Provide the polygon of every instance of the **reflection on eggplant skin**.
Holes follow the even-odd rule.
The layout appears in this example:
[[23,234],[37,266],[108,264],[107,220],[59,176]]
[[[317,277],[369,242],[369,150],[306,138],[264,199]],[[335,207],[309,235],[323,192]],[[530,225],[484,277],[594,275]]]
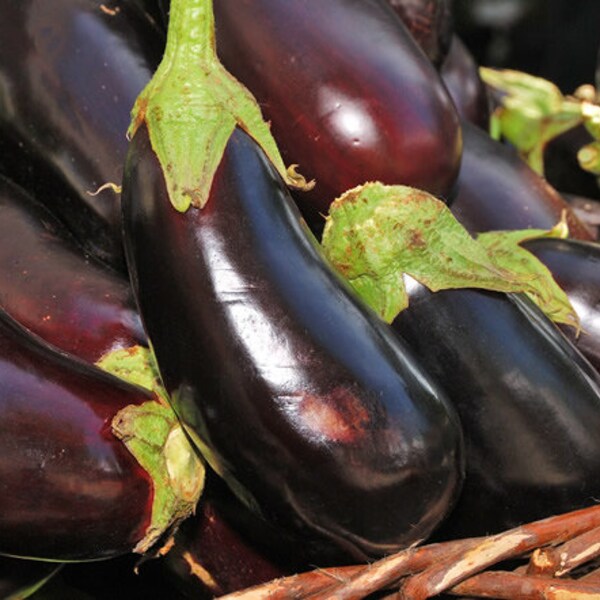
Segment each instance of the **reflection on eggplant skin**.
[[103,12],[101,0],[80,1],[76,0],[8,0],[2,3],[0,24],[3,47],[0,56],[0,149],[2,167],[11,177],[54,211],[69,227],[86,250],[115,267],[124,269],[124,260],[121,239],[119,196],[108,189],[95,196],[89,194],[107,182],[120,183],[127,146],[126,131],[129,124],[131,107],[156,68],[162,53],[162,35],[137,7],[125,4],[114,14]]
[[600,373],[600,244],[596,242],[587,242],[571,239],[546,238],[527,242],[524,246],[541,260],[548,268],[559,285],[564,289],[580,319],[581,331],[578,336],[576,330],[571,327],[560,327],[564,332]]
[[460,163],[461,143],[460,125],[451,100],[438,74],[386,0],[355,2],[336,0],[314,3],[296,0],[218,0],[214,3],[218,54],[226,68],[246,86],[258,100],[286,162],[299,165],[301,174],[316,181],[314,190],[295,194],[296,201],[312,223],[322,226],[320,214],[326,214],[330,203],[345,191],[368,181],[413,185],[445,199],[451,194]]
[[232,135],[212,185],[210,198],[203,208],[180,213],[171,208],[163,177],[144,128],[140,129],[132,142],[123,196],[128,257],[137,298],[167,390],[174,394],[172,403],[200,445],[240,496],[259,506],[262,514],[297,541],[289,547],[318,559],[319,564],[378,555],[427,536],[445,514],[456,495],[462,476],[462,439],[457,420],[446,399],[390,329],[361,304],[327,264],[275,171],[251,139],[239,129]]
[[600,468],[600,376],[547,318],[529,302],[520,297],[476,290],[450,290],[432,293],[413,281],[409,286],[410,306],[394,320],[394,328],[445,390],[458,411],[465,432],[467,468],[464,489],[455,509],[440,531],[439,537],[469,536],[497,532],[525,522],[588,505],[600,494],[597,474]]
[[463,155],[457,183],[457,193],[450,206],[454,215],[468,231],[474,234],[486,231],[536,228],[549,230],[557,224],[565,211],[571,237],[589,241],[593,236],[560,194],[522,160],[513,148],[491,138],[489,134],[473,124],[462,120],[463,140]]
[[0,494],[0,554],[59,561],[93,560],[113,557],[130,552],[145,535],[150,519],[154,491],[152,481],[123,443],[111,433],[110,424],[116,413],[126,406],[139,405],[152,398],[140,388],[131,386],[90,365],[46,345],[4,313],[0,312],[0,435],[2,449],[0,456],[0,482],[7,493]]

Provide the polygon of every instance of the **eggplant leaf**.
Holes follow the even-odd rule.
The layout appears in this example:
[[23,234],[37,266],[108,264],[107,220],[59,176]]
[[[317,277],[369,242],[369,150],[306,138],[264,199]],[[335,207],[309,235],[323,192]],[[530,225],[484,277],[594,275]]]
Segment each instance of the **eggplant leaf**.
[[409,275],[433,291],[460,288],[476,288],[509,293],[527,293],[550,318],[573,325],[578,323],[576,313],[545,267],[532,255],[519,246],[519,242],[541,235],[558,235],[558,231],[501,232],[483,238],[483,242],[472,237],[455,218],[444,203],[424,191],[404,186],[387,186],[374,181],[348,191],[332,203],[323,236],[323,247],[330,262],[348,281],[361,298],[389,323],[409,304],[403,277]]
[[566,294],[556,282],[547,267],[531,253],[520,245],[527,241],[547,237],[566,237],[568,231],[564,219],[551,230],[543,230],[497,231],[482,233],[477,236],[477,241],[485,247],[495,263],[513,271],[525,274],[536,274],[535,285],[526,291],[527,295],[555,322],[570,325],[580,330],[580,321]]
[[286,168],[270,130],[269,124],[263,120],[260,107],[251,93],[224,68],[217,57],[214,33],[214,16],[211,0],[197,0],[193,2],[172,2],[165,53],[159,66],[151,80],[137,98],[132,111],[132,119],[128,132],[130,139],[143,123],[147,127],[152,147],[160,162],[171,202],[178,211],[185,212],[191,205],[202,209],[207,201],[215,172],[221,160],[226,145],[235,127],[241,127],[258,142],[288,185],[304,189],[312,187],[296,170],[295,164]]

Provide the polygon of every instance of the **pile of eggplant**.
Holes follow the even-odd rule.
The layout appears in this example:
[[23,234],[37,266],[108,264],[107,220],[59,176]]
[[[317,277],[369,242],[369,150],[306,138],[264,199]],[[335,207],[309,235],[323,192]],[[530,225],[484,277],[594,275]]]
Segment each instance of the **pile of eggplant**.
[[[562,194],[525,164],[510,145],[492,138],[487,129],[493,105],[474,59],[454,28],[452,0],[111,0],[0,0],[0,597],[15,599],[213,598],[304,569],[371,561],[419,543],[496,533],[519,524],[595,504],[600,496],[600,243]],[[578,313],[581,329],[556,325],[523,294],[457,288],[434,292],[407,277],[410,305],[388,324],[361,299],[324,253],[320,240],[332,200],[369,181],[420,188],[445,203],[471,235],[498,230],[551,229],[563,218],[570,237],[533,239],[525,246],[548,267]],[[205,87],[195,88],[195,70]]]

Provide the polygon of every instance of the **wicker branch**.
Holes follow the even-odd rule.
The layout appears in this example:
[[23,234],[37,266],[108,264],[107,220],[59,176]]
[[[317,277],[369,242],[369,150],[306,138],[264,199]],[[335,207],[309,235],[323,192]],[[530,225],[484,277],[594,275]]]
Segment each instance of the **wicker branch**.
[[[374,592],[401,587],[388,597],[400,600],[422,600],[446,592],[459,596],[520,600],[600,600],[600,570],[578,580],[558,579],[555,575],[564,573],[600,555],[600,505],[592,507],[544,519],[490,537],[457,540],[408,549],[389,556],[372,564],[317,570],[272,581],[259,586],[224,596],[221,600],[361,600]],[[488,567],[505,560],[525,557],[535,549],[534,557],[528,568],[525,564],[514,572],[492,571],[484,572]],[[528,573],[535,568],[535,574]]]

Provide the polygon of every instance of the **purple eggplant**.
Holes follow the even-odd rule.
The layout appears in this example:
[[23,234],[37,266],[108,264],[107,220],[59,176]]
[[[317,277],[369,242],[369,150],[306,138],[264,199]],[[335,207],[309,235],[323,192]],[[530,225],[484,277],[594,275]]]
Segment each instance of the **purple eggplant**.
[[[195,470],[188,471],[190,478],[181,487],[176,477],[159,478],[144,460],[140,463],[125,441],[136,439],[159,460],[168,446],[171,461],[181,448],[184,466],[190,449],[171,411],[157,402],[154,396],[74,357],[60,352],[26,330],[4,312],[0,310],[0,483],[0,555],[58,561],[95,560],[132,552],[144,552],[158,542],[181,517],[169,498],[181,498],[187,505],[196,503],[191,497],[199,488]],[[140,428],[132,433],[130,425],[141,426],[137,416],[147,417],[157,413],[151,434],[154,445],[145,444]],[[193,455],[187,465],[195,465]]]
[[461,430],[445,398],[387,326],[357,300],[326,263],[314,239],[310,235],[277,171],[250,137],[236,128],[217,169],[206,206],[181,212],[173,209],[158,160],[151,147],[145,125],[134,135],[125,169],[123,195],[124,225],[128,263],[140,310],[167,391],[184,425],[217,472],[224,476],[236,493],[268,522],[295,538],[295,549],[321,563],[382,555],[427,537],[446,515],[456,496],[462,477]]
[[63,225],[42,205],[29,196],[19,187],[0,176],[0,306],[16,320],[50,343],[93,364],[110,351],[146,343],[146,339],[132,294],[129,281],[101,263],[86,255]]
[[440,68],[441,77],[450,95],[461,118],[475,124],[483,129],[487,130],[490,116],[489,103],[486,87],[479,75],[478,66],[473,56],[458,36],[454,36],[448,53]]
[[600,243],[567,239],[545,238],[527,242],[524,246],[535,255],[549,268],[559,285],[565,290],[581,321],[581,331],[578,336],[573,328],[562,329],[600,373]]
[[240,533],[240,529],[248,531],[248,510],[237,500],[218,476],[209,477],[195,515],[184,522],[174,536],[174,543],[163,560],[166,571],[173,584],[189,598],[199,598],[219,596],[237,591],[309,568],[306,564],[296,562],[294,566],[284,559],[286,552],[281,550],[281,540],[267,547],[257,544],[264,539],[264,534],[250,535]]
[[451,47],[454,28],[452,0],[387,0],[393,9],[400,17],[414,38],[432,62],[439,67],[444,61]]
[[476,290],[450,290],[432,293],[416,283],[409,290],[410,306],[395,319],[393,326],[414,352],[428,371],[445,390],[459,413],[465,437],[467,467],[464,487],[456,507],[436,535],[436,539],[466,537],[495,533],[526,522],[593,504],[600,495],[600,435],[600,376],[553,324],[529,302],[520,297]]
[[217,50],[226,68],[247,86],[259,102],[287,165],[298,163],[303,176],[317,181],[314,190],[295,194],[295,198],[306,216],[318,226],[332,201],[348,189],[367,181],[378,180],[385,183],[413,185],[446,199],[450,196],[459,168],[461,149],[460,126],[451,100],[436,71],[385,0],[330,0],[324,3],[304,0],[215,0]]
[[457,186],[457,193],[451,205],[452,212],[470,232],[477,233],[492,230],[507,230],[533,228],[550,229],[560,221],[562,213],[565,210],[571,237],[589,241],[593,239],[592,234],[581,222],[561,195],[530,168],[525,163],[512,148],[494,140],[484,131],[467,121],[463,121],[464,151]]
[[132,3],[119,3],[113,6],[100,0],[1,0],[0,5],[0,34],[3,39],[0,62],[0,163],[8,175],[46,203],[70,228],[87,251],[119,268],[124,268],[120,220],[119,196],[109,189],[95,196],[89,195],[107,182],[120,184],[127,145],[126,131],[133,102],[156,68],[161,55],[163,41],[160,33]]

